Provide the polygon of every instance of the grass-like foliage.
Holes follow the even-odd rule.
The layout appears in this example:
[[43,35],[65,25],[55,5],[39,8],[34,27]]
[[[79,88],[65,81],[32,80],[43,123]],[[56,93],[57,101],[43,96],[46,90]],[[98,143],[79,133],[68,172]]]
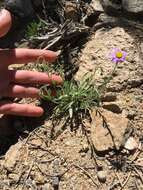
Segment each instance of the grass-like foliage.
[[[66,118],[71,125],[73,125],[73,121],[75,123],[79,122],[80,123],[86,118],[89,116],[89,110],[93,108],[95,106],[98,111],[98,107],[102,105],[102,98],[106,92],[106,88],[107,86],[113,78],[116,71],[118,64],[119,63],[115,63],[113,70],[105,77],[104,75],[100,80],[95,80],[96,73],[97,69],[93,74],[88,73],[83,76],[84,77],[79,80],[81,81],[76,81],[73,79],[69,81],[64,81],[63,85],[59,86],[55,84],[42,86],[40,90],[40,97],[46,101],[51,102],[55,105],[54,106],[52,118],[55,120],[62,118]],[[46,72],[51,71],[46,67],[49,67],[42,64],[41,65],[39,69],[38,67],[38,70]],[[60,70],[60,67],[58,66],[58,70]],[[54,70],[57,70],[57,68],[54,68]]]
[[[40,90],[40,94],[41,98],[45,100],[45,101],[52,102],[54,106],[52,117],[53,121],[54,120],[60,121],[61,118],[66,118],[67,123],[68,123],[73,126],[73,123],[77,123],[77,120],[80,124],[83,120],[83,119],[88,118],[89,114],[89,110],[91,110],[94,106],[98,111],[98,107],[102,105],[102,98],[101,98],[106,92],[106,87],[112,79],[114,75],[115,71],[117,67],[117,63],[115,65],[112,72],[107,75],[108,76],[102,78],[100,82],[95,80],[96,71],[93,73],[87,73],[79,80],[81,81],[76,81],[73,79],[69,81],[64,81],[63,85],[59,86],[55,84],[42,86]],[[51,71],[47,67],[47,65],[45,69],[45,63],[44,65],[42,64],[40,68],[41,71]]]
[[40,32],[40,29],[44,27],[44,23],[43,23],[40,21],[34,21],[30,23],[27,27],[25,33],[25,37],[28,39],[32,37],[38,36]]
[[91,74],[90,77],[87,73],[82,79],[81,82],[77,82],[74,80],[69,81],[65,81],[63,85],[58,87],[54,85],[53,85],[51,89],[49,86],[43,86],[41,89],[41,96],[44,100],[53,102],[55,105],[55,107],[53,111],[53,114],[58,117],[61,115],[61,116],[65,116],[71,118],[72,118],[78,114],[87,112],[88,110],[94,106],[99,106],[100,104],[100,94],[98,89],[93,82],[93,78]]

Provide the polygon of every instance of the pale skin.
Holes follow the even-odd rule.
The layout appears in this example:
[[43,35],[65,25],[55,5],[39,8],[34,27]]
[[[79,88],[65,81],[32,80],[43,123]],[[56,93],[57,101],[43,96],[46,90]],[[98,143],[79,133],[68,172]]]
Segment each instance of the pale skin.
[[[26,63],[37,61],[38,57],[43,57],[46,61],[50,62],[54,62],[56,59],[58,55],[56,52],[48,51],[49,50],[28,49],[24,49],[20,48],[22,49],[4,49],[6,50],[0,49],[0,97],[7,97],[28,98],[28,97],[35,98],[39,98],[39,89],[34,87],[32,87],[36,84],[49,84],[54,81],[58,84],[62,84],[62,79],[60,76],[54,75],[49,76],[45,73],[31,71],[19,70],[21,71],[12,70],[8,69],[8,66],[13,64],[17,64]],[[44,111],[41,107],[35,106],[28,104],[19,104],[9,101],[4,101],[0,100],[0,114],[8,114],[24,116],[29,116],[38,117],[42,115]],[[10,29],[12,24],[12,17],[10,12],[4,9],[0,12],[0,37],[4,36]]]

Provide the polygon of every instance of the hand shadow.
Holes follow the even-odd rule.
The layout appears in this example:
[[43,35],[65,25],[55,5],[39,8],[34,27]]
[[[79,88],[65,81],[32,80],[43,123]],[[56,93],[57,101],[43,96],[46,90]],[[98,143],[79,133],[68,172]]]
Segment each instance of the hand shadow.
[[0,120],[0,156],[4,155],[10,147],[11,146],[17,143],[19,139],[25,139],[29,134],[31,132],[37,128],[43,125],[44,125],[45,121],[46,120],[50,117],[53,112],[53,105],[48,102],[42,101],[41,102],[41,106],[45,111],[44,115],[40,117],[34,118],[36,117],[27,117],[8,115],[1,115]]

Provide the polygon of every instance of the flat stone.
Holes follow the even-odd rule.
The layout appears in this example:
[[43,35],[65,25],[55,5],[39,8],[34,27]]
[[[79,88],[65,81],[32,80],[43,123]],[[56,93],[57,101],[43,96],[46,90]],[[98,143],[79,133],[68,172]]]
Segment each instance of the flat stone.
[[127,83],[128,87],[131,88],[136,88],[142,85],[143,83],[143,79],[141,78],[138,78],[134,79],[130,79]]
[[107,93],[103,96],[101,98],[103,102],[111,102],[116,101],[117,97],[116,93],[110,92]]
[[[92,120],[91,127],[91,135],[92,141],[95,147],[95,148],[99,153],[108,151],[114,149],[115,149],[119,150],[122,145],[123,139],[124,139],[124,135],[128,127],[128,122],[129,120],[121,114],[116,114],[106,110],[102,109],[101,111],[102,117],[98,114],[97,114],[95,110],[92,111],[91,116]],[[105,126],[105,122],[103,122],[103,117],[106,122],[108,126],[108,130],[107,127]]]
[[42,144],[42,140],[40,139],[33,139],[31,142],[32,145],[35,146],[40,147]]
[[4,166],[7,170],[11,172],[11,170],[12,172],[16,164],[19,159],[20,155],[20,150],[22,146],[22,142],[18,142],[18,143],[12,146],[11,147],[8,151],[5,156]]
[[95,0],[91,2],[91,5],[96,12],[104,12],[103,8],[100,1],[99,0]]

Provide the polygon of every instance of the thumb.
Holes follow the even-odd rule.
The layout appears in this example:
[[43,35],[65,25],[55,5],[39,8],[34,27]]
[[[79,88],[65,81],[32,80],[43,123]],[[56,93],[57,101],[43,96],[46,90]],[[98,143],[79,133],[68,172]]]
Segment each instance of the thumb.
[[4,36],[10,29],[12,24],[12,18],[11,14],[8,10],[4,9],[2,9],[0,13],[0,37]]

